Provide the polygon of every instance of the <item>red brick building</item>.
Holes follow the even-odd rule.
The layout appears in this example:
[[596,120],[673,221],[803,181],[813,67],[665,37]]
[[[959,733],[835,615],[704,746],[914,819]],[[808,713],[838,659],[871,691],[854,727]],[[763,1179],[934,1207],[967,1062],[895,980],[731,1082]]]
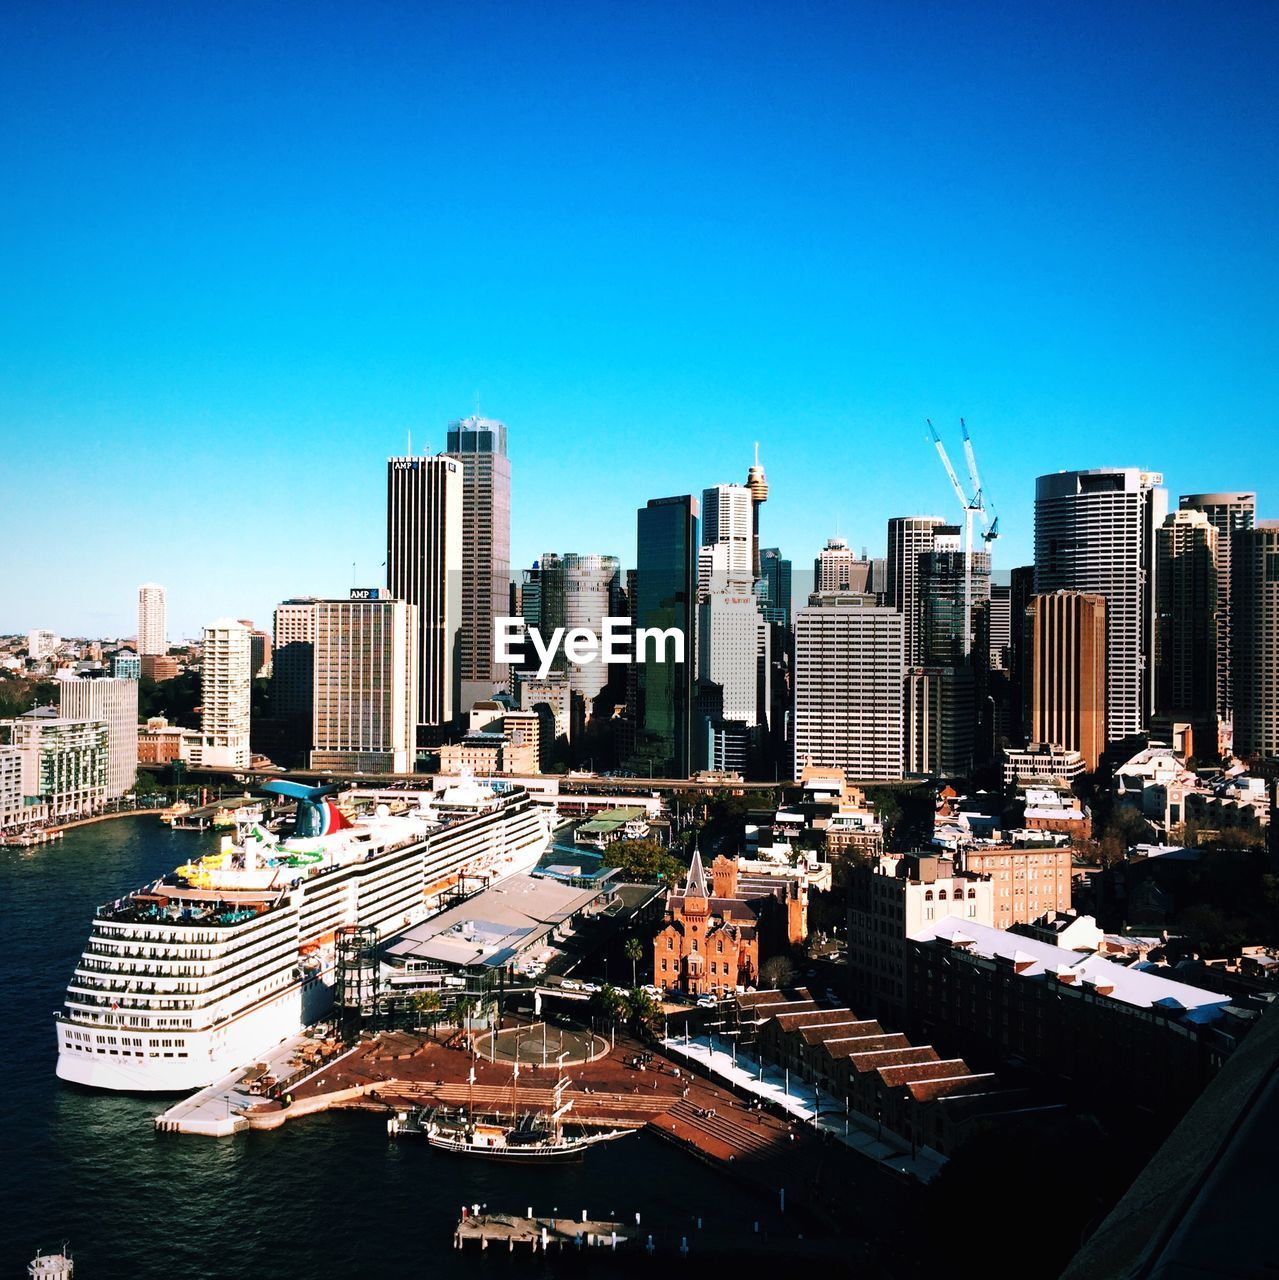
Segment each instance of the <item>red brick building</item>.
[[666,907],[666,925],[654,938],[654,984],[663,989],[677,989],[696,996],[708,993],[730,995],[739,986],[754,985],[759,971],[759,920],[753,904],[736,896],[736,864],[727,859],[716,859],[714,893],[708,884],[699,853],[695,852],[683,891],[669,890]]

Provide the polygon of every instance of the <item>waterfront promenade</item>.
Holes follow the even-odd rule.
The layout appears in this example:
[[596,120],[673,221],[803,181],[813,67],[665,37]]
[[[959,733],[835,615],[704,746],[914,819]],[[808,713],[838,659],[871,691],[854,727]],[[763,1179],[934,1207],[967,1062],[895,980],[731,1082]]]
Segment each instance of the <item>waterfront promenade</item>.
[[[679,1059],[622,1037],[606,1056],[562,1070],[570,1082],[563,1095],[579,1124],[639,1129],[672,1145],[772,1201],[777,1209],[821,1223],[837,1222],[851,1194],[870,1198],[883,1210],[872,1231],[887,1240],[899,1229],[909,1198],[910,1169],[898,1167],[898,1153],[887,1145],[843,1143],[830,1123],[808,1124],[801,1102],[786,1107],[771,1095],[757,1096],[735,1079],[716,1080],[702,1073],[718,1063]],[[294,1059],[307,1037],[296,1037],[262,1059],[287,1084],[288,1103],[249,1096],[240,1072],[168,1110],[156,1123],[160,1129],[215,1136],[277,1127],[290,1120],[333,1108],[361,1108],[388,1114],[439,1105],[502,1111],[513,1106],[513,1083],[511,1065],[477,1057],[459,1034],[443,1042],[428,1035],[391,1032],[362,1042],[299,1079]],[[560,1067],[521,1064],[517,1100],[520,1111],[550,1108]]]

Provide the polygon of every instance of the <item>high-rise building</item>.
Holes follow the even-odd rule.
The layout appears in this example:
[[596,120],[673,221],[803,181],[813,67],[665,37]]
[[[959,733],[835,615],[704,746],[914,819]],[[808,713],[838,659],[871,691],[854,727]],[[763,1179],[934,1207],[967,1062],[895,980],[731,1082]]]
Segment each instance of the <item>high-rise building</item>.
[[379,596],[314,602],[314,706],[310,768],[377,773],[412,773],[416,755],[418,645],[416,608],[402,600]]
[[1119,741],[1144,732],[1150,719],[1154,700],[1155,534],[1168,512],[1162,474],[1131,468],[1103,468],[1042,475],[1036,482],[1035,531],[1035,590],[1041,595],[1063,590],[1100,594],[1106,601],[1107,637],[1107,742]]
[[[651,500],[637,514],[637,559],[634,618],[636,628],[675,632],[682,642],[683,661],[674,661],[673,641],[657,640],[635,656],[635,764],[658,777],[688,777],[692,767],[693,691],[695,661],[699,506],[694,496],[684,495]],[[663,643],[665,661],[657,660],[656,646]]]
[[749,586],[757,575],[753,569],[753,557],[759,548],[752,543],[758,532],[757,515],[759,506],[752,489],[744,485],[724,484],[703,489],[701,537],[702,546],[706,548],[721,547],[723,551],[713,564],[711,589],[740,589]]
[[[983,619],[991,596],[991,555],[985,551],[972,551],[971,571],[966,571],[967,553],[957,549],[937,549],[946,546],[947,537],[935,536],[934,549],[921,553],[918,564],[919,582],[919,617],[921,657],[924,665],[965,665],[976,651],[978,637],[989,630]],[[958,528],[951,526],[936,526],[935,535],[951,529],[957,540]],[[968,613],[968,632],[965,636],[965,617]]]
[[[584,628],[599,636],[605,617],[615,616],[620,605],[621,583],[620,563],[616,557],[605,555],[566,553],[560,561],[563,602],[563,624],[568,630]],[[610,669],[600,656],[583,664],[567,664],[571,693],[580,697],[583,717],[592,718],[595,700],[608,684]],[[542,637],[548,641],[551,634],[542,629]]]
[[794,769],[796,778],[805,764],[843,768],[849,779],[899,779],[904,773],[903,740],[904,619],[898,611],[884,606],[850,606],[802,608],[796,615],[794,687]]
[[418,612],[419,654],[417,686],[419,745],[438,745],[444,730],[460,712],[460,660],[463,566],[463,463],[447,455],[391,457],[388,461],[387,540],[387,577],[390,596],[416,606]]
[[166,598],[164,586],[148,582],[138,588],[138,652],[141,657],[167,654],[166,611]]
[[99,812],[106,797],[109,757],[107,724],[99,719],[68,719],[48,707],[40,707],[12,720],[0,721],[0,745],[19,749],[25,822],[73,819]]
[[86,677],[59,682],[60,712],[63,719],[101,721],[107,726],[107,769],[105,799],[117,799],[132,791],[137,776],[138,756],[138,684],[136,680],[101,677]]
[[762,587],[759,593],[761,607],[766,621],[789,631],[791,624],[792,578],[792,562],[783,557],[777,548],[761,549],[761,579]]
[[761,711],[759,690],[761,633],[767,630],[755,594],[743,588],[710,591],[701,601],[698,612],[698,723],[696,729],[700,739],[694,756],[701,767],[737,772],[746,771]]
[[967,774],[974,762],[976,718],[975,672],[967,665],[913,667],[906,671],[904,690],[904,767],[907,774],[952,776]]
[[1232,538],[1231,592],[1233,616],[1231,638],[1232,683],[1234,698],[1234,747],[1236,754],[1279,757],[1279,521],[1259,521],[1253,529],[1236,530]]
[[511,470],[507,450],[507,427],[499,421],[472,416],[449,424],[446,453],[459,459],[464,465],[462,515],[462,602],[460,648],[460,712],[465,712],[474,701],[487,699],[508,679],[505,667],[495,661],[494,619],[506,615],[510,572],[510,526]]
[[1090,771],[1096,769],[1106,742],[1106,599],[1098,593],[1061,591],[1033,596],[1027,607],[1025,624],[1030,665],[1030,739],[1079,752]]
[[1184,508],[1170,513],[1157,532],[1155,661],[1156,667],[1156,712],[1161,720],[1190,722],[1197,755],[1216,755],[1218,694],[1217,663],[1220,637],[1216,616],[1219,598],[1217,577],[1218,532],[1202,510]]
[[250,762],[250,706],[251,688],[249,631],[241,622],[231,619],[220,619],[206,626],[203,632],[201,676],[202,732],[201,762],[203,766],[247,767]]
[[860,594],[872,593],[874,589],[871,585],[872,562],[853,551],[845,539],[837,537],[828,538],[825,546],[814,560],[814,591],[818,593],[849,592]]
[[1006,671],[1010,669],[1012,623],[1011,600],[1011,584],[992,582],[990,588],[988,635],[990,669],[994,671]]
[[927,516],[894,517],[888,521],[888,550],[886,572],[886,604],[902,614],[905,664],[911,667],[922,665],[923,659],[922,599],[920,590],[921,556],[934,550],[935,532],[946,523],[938,517]]
[[316,597],[298,597],[281,602],[274,611],[274,641],[271,672],[271,707],[274,716],[282,722],[283,748],[297,758],[310,749],[313,714],[315,609],[317,602]]
[[1017,745],[1025,744],[1029,737],[1031,720],[1030,703],[1032,682],[1031,673],[1030,646],[1025,624],[1028,607],[1034,592],[1034,565],[1014,567],[1010,572],[1010,715],[1009,737]]
[[36,629],[29,632],[27,638],[27,649],[29,659],[34,662],[42,661],[55,655],[61,646],[62,640],[56,633],[45,629]]
[[1233,706],[1231,646],[1232,608],[1232,539],[1235,532],[1251,529],[1255,522],[1256,494],[1251,492],[1207,493],[1183,495],[1179,498],[1179,509],[1202,511],[1217,532],[1217,708],[1218,715],[1231,720]]

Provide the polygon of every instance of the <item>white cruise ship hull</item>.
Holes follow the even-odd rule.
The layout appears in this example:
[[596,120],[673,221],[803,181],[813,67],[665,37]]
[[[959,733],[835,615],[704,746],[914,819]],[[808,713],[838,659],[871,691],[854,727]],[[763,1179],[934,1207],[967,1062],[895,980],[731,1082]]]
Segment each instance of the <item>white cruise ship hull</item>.
[[372,926],[384,939],[440,910],[440,886],[476,872],[496,881],[532,868],[550,843],[550,825],[531,801],[485,813],[368,854],[294,884],[271,909],[229,920],[225,903],[215,928],[204,921],[157,919],[134,910],[132,898],[100,911],[56,1022],[58,1045],[57,1076],[72,1084],[115,1091],[177,1093],[207,1086],[260,1059],[268,1050],[328,1014],[333,996],[333,944],[336,931],[348,925]]

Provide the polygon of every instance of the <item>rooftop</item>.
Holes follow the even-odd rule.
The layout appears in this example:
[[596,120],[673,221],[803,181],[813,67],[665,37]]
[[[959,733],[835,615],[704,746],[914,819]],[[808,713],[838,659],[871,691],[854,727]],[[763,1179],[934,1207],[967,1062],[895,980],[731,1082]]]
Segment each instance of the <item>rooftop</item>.
[[1215,1021],[1221,1009],[1231,1002],[1228,996],[1185,984],[1148,972],[1119,965],[1095,955],[1072,951],[1027,936],[985,926],[968,919],[953,916],[930,922],[911,935],[913,941],[941,940],[979,956],[1012,960],[1020,976],[1028,978],[1059,977],[1080,988],[1092,988],[1113,1000],[1139,1008],[1159,1008],[1173,1014],[1184,1013],[1193,1021]]
[[564,922],[598,898],[599,889],[581,889],[553,879],[528,875],[513,875],[456,906],[404,932],[384,949],[387,955],[401,960],[428,961],[461,967],[466,966],[503,967],[556,926]]

